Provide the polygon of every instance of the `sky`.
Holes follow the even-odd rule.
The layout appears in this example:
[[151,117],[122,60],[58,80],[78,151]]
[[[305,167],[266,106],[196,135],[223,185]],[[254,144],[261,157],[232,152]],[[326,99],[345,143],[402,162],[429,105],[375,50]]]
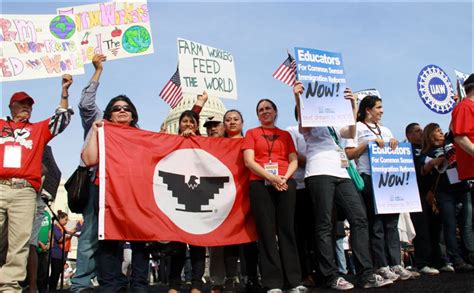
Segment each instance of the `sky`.
[[[434,113],[423,104],[417,93],[416,80],[422,68],[430,64],[439,65],[455,83],[454,69],[469,73],[473,73],[473,18],[474,10],[472,0],[447,2],[433,1],[379,1],[357,2],[353,1],[253,2],[168,2],[148,1],[154,48],[154,54],[127,59],[113,60],[105,62],[97,97],[97,104],[103,109],[109,100],[116,95],[125,94],[135,103],[140,117],[139,124],[142,129],[158,131],[170,108],[157,94],[176,70],[177,58],[176,38],[183,38],[232,52],[235,61],[238,92],[238,100],[222,99],[227,109],[236,108],[243,113],[246,130],[258,125],[255,109],[257,101],[262,98],[271,98],[279,106],[278,127],[283,128],[296,123],[293,116],[294,101],[290,87],[273,78],[272,74],[295,46],[342,53],[347,82],[354,91],[370,88],[378,89],[383,100],[384,114],[382,121],[399,140],[403,140],[405,125],[418,121],[422,126],[432,122],[438,123],[447,131],[451,115]],[[65,178],[70,176],[78,164],[83,140],[83,132],[77,107],[82,89],[86,86],[93,72],[93,65],[87,64],[84,75],[76,75],[70,90],[69,102],[76,112],[69,127],[51,142],[56,160]],[[15,91],[26,91],[36,100],[31,122],[41,121],[51,115],[58,104],[60,96],[60,78],[41,79],[0,83],[2,117],[9,115],[8,102]],[[57,8],[70,6],[72,2],[2,0],[0,14],[54,14]],[[75,5],[101,2],[97,1],[74,1]]]

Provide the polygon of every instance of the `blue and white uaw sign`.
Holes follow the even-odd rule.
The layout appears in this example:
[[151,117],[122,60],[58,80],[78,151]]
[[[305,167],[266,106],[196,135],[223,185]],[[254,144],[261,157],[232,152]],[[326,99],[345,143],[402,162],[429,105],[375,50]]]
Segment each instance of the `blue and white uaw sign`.
[[345,126],[354,124],[354,119],[349,100],[344,100],[344,92],[346,85],[345,74],[341,54],[313,49],[305,48],[295,48],[295,55],[297,74],[297,79],[304,83],[305,91],[300,97],[302,126],[307,127],[332,126]]
[[373,191],[375,211],[376,214],[383,214],[413,212],[418,212],[422,210],[420,200],[416,177],[412,148],[410,143],[400,143],[394,151],[386,144],[384,148],[379,148],[374,142],[369,145],[369,157],[371,169]]
[[417,85],[418,93],[424,104],[432,111],[441,114],[445,114],[451,112],[455,104],[453,86],[447,74],[439,67],[435,65],[429,65],[424,67],[419,74],[417,81]]

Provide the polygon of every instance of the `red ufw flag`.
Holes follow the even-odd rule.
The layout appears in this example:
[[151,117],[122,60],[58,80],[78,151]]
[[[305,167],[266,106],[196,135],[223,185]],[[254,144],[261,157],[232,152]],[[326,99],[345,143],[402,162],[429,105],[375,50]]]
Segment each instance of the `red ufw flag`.
[[254,221],[251,215],[248,193],[249,185],[249,172],[244,164],[241,149],[242,139],[195,137],[186,138],[175,135],[162,134],[110,123],[106,123],[99,133],[100,162],[99,167],[100,190],[99,211],[99,239],[154,241],[159,240],[177,241],[202,246],[216,246],[251,242],[257,239]]

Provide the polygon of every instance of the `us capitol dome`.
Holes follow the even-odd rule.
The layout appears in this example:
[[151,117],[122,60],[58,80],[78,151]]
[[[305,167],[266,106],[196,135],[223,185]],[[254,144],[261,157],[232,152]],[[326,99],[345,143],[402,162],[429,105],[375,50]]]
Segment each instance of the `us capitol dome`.
[[[197,99],[197,96],[194,94],[183,94],[183,98],[181,102],[173,109],[171,109],[168,115],[165,120],[167,127],[167,132],[171,134],[177,134],[179,127],[179,118],[182,112],[187,110],[191,110]],[[200,133],[204,136],[206,136],[206,130],[203,126],[207,118],[213,116],[218,119],[222,120],[225,113],[227,111],[222,101],[218,98],[213,97],[209,97],[200,114]]]

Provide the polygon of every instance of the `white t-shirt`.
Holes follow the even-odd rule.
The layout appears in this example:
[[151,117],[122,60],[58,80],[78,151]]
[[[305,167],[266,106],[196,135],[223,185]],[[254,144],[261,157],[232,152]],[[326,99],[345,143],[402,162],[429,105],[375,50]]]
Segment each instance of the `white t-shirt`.
[[[343,178],[350,178],[346,169],[341,166],[341,157],[338,151],[339,147],[334,140],[329,131],[328,127],[315,127],[310,129],[310,131],[304,134],[305,139],[307,144],[305,177],[308,177],[318,175],[328,175]],[[339,138],[340,143],[342,141],[340,135],[340,128],[335,128],[335,131]]]
[[[303,136],[299,131],[299,127],[297,126],[290,126],[285,129],[290,133],[296,148],[298,155],[305,155],[306,153],[306,149],[307,147],[306,142]],[[303,167],[298,167],[293,176],[297,184],[297,189],[304,189],[305,187],[304,180],[305,176],[305,168]]]
[[[356,147],[359,145],[368,141],[374,141],[378,136],[374,133],[378,133],[380,128],[380,133],[382,138],[387,144],[393,136],[390,130],[386,127],[379,125],[379,129],[372,129],[372,132],[365,124],[361,122],[357,122],[356,126],[357,128],[357,133],[355,141],[353,146]],[[368,149],[363,152],[361,156],[356,160],[358,172],[361,173],[371,174],[370,169],[370,164],[368,154]],[[348,142],[347,147],[352,146],[352,142]],[[367,124],[371,127],[376,127],[372,124]]]

